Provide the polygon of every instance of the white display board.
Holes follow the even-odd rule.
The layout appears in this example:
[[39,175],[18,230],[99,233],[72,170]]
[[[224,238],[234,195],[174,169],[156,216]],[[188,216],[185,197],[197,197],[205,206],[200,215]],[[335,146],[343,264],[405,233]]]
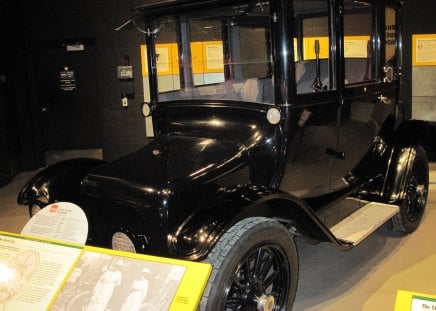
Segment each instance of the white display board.
[[58,202],[46,206],[29,220],[22,230],[21,234],[35,237],[55,240],[78,244],[85,244],[88,233],[88,223],[86,215],[80,207],[73,203],[69,202]]

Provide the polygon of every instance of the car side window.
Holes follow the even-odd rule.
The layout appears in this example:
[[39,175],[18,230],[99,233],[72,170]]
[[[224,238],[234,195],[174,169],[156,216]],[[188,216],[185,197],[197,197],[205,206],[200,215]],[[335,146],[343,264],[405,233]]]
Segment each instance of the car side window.
[[385,15],[385,36],[386,40],[385,43],[386,44],[385,49],[385,58],[386,64],[389,64],[393,65],[395,63],[396,55],[396,31],[395,33],[396,25],[396,12],[394,8],[386,7]]
[[[179,90],[182,86],[182,82],[180,76],[178,55],[179,53],[177,41],[177,27],[175,19],[169,19],[161,23],[156,41],[156,61],[158,77],[158,92],[161,93],[170,91]],[[146,57],[145,50],[144,52],[144,58]]]
[[386,7],[385,14],[385,46],[384,81],[389,83],[394,81],[399,78],[398,69],[400,67],[401,59],[397,54],[397,48],[396,25],[397,13],[395,9],[391,7]]
[[344,0],[345,11],[344,18],[344,48],[345,84],[349,85],[371,81],[375,80],[375,66],[374,27],[373,8],[371,4],[364,2],[359,2],[348,0]]
[[297,88],[297,94],[302,94],[325,91],[333,89],[331,80],[330,51],[331,40],[329,29],[328,1],[309,1],[294,1],[294,10],[298,25],[296,25],[297,35],[294,40],[295,48],[295,76]]
[[194,19],[189,21],[190,37],[190,46],[193,80],[194,86],[207,85],[219,83],[223,83],[225,81],[224,72],[224,62],[222,30],[222,26],[219,20],[199,19]]

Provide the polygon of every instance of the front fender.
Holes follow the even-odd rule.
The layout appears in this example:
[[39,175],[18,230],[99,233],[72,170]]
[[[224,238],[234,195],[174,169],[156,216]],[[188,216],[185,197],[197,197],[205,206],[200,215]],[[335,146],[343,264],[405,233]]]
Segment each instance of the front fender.
[[104,160],[84,158],[79,158],[59,162],[46,168],[39,172],[32,178],[31,178],[20,191],[16,202],[21,205],[27,205],[36,204],[42,207],[47,204],[59,201],[67,201],[75,203],[79,203],[81,182],[86,173],[92,168],[103,163]]
[[221,189],[214,203],[207,207],[197,210],[191,215],[177,228],[168,235],[168,242],[174,256],[189,260],[201,260],[205,258],[225,231],[241,220],[252,217],[266,217],[277,220],[290,229],[295,230],[313,242],[328,241],[333,242],[343,249],[349,248],[337,240],[313,212],[311,208],[303,201],[289,194],[269,189],[252,186],[240,186],[232,189]]

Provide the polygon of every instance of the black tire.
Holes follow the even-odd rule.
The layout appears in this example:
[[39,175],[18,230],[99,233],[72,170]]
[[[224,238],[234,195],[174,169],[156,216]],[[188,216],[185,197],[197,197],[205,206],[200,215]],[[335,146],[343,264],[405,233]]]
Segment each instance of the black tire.
[[400,213],[394,216],[392,219],[393,226],[396,231],[407,234],[417,230],[424,213],[429,189],[429,171],[427,154],[421,145],[415,148],[415,155],[405,183],[403,199],[400,203]]
[[40,205],[35,204],[31,204],[30,206],[29,204],[29,212],[30,218],[31,218],[37,213],[42,210],[43,206],[42,208]]
[[[258,310],[259,305],[265,305],[259,310],[291,310],[296,294],[298,278],[298,260],[296,247],[291,234],[284,226],[272,219],[257,217],[243,220],[232,227],[223,235],[206,260],[213,265],[213,269],[201,301],[199,310]],[[270,309],[271,304],[274,300],[274,308]]]

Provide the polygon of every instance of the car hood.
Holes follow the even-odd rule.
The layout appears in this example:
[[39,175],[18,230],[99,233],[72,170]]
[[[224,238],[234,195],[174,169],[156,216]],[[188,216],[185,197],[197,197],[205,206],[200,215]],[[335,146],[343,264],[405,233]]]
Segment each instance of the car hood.
[[193,185],[210,181],[219,177],[243,165],[247,158],[248,147],[234,143],[215,139],[172,135],[165,135],[158,137],[141,149],[129,155],[112,162],[101,165],[90,172],[87,177],[88,180],[110,180],[114,182],[125,184],[133,184],[150,192],[159,191],[165,189],[177,190],[187,185]]

